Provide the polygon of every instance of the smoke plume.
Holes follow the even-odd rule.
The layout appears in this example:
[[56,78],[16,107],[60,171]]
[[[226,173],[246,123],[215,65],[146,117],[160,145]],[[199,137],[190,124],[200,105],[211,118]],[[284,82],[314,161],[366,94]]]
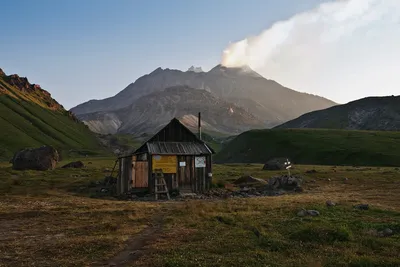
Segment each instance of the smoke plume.
[[277,22],[258,36],[253,36],[229,45],[222,55],[222,65],[229,67],[238,67],[247,65],[265,77],[276,81],[290,88],[301,91],[320,95],[342,103],[368,96],[393,95],[400,94],[400,0],[338,0],[324,3],[312,10],[298,14],[284,21]]

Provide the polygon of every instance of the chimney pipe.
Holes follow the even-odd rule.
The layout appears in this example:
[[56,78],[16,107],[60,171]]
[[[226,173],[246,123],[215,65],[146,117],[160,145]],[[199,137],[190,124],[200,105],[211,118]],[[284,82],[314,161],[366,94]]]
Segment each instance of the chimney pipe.
[[201,128],[201,112],[199,112],[198,115],[198,131],[200,141],[202,139]]

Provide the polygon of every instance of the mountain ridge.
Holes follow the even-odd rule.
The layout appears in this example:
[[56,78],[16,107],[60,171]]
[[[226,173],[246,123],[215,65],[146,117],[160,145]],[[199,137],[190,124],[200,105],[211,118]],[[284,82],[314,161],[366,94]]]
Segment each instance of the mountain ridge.
[[336,129],[359,130],[369,130],[400,131],[400,96],[386,96],[384,97],[367,97],[344,104],[331,107],[327,109],[307,113],[295,119],[274,127],[277,129],[290,128],[315,128]]
[[131,83],[124,89],[112,97],[100,100],[90,100],[75,107],[70,110],[79,118],[83,120],[88,119],[88,114],[93,114],[99,112],[112,113],[116,111],[129,106],[143,96],[175,86],[187,86],[191,88],[204,90],[211,93],[219,98],[243,108],[248,112],[259,118],[263,121],[264,127],[273,127],[307,112],[336,105],[333,101],[321,97],[299,92],[285,87],[274,81],[266,79],[249,68],[229,68],[219,65],[206,72],[200,72],[188,71],[184,72],[179,70],[157,68],[150,73],[138,78],[135,82]]
[[[237,129],[244,131],[254,128],[262,127],[263,123],[256,117],[239,106],[216,97],[211,93],[207,91],[199,89],[194,89],[187,86],[174,86],[141,97],[129,106],[112,112],[98,112],[81,115],[82,118],[92,131],[100,133],[105,133],[102,129],[106,129],[107,127],[99,123],[99,120],[112,121],[114,127],[110,127],[106,133],[132,133],[138,135],[155,132],[167,123],[171,118],[176,117],[189,127],[196,118],[198,111],[202,111],[202,117],[203,129],[213,132],[228,133],[237,132]],[[108,125],[112,126],[110,122]]]

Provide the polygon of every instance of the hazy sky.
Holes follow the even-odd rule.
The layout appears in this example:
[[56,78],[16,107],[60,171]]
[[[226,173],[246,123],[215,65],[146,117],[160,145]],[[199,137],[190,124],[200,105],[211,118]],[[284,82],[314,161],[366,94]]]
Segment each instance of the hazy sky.
[[39,84],[68,109],[90,99],[100,99],[114,95],[141,76],[150,72],[159,67],[185,70],[192,65],[201,66],[207,70],[220,63],[222,52],[230,42],[234,42],[252,34],[257,34],[272,25],[275,21],[289,18],[295,14],[313,8],[323,0],[202,0],[198,1],[192,0],[67,0],[63,1],[45,0],[5,0],[1,2],[0,67],[8,74],[16,73],[28,77],[31,82]]
[[307,92],[321,95],[342,103],[367,96],[400,95],[400,0],[341,0],[322,4],[316,8],[298,14],[286,20],[280,21],[256,35],[231,44],[224,51],[223,65],[232,66],[248,65],[264,76],[275,80],[288,87]]

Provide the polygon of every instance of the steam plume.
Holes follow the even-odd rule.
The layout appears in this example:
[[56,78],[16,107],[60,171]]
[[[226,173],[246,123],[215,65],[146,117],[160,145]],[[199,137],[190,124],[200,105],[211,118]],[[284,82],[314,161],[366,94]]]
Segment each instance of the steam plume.
[[312,10],[295,15],[287,20],[278,22],[257,36],[250,37],[232,44],[225,50],[222,56],[222,65],[229,67],[238,67],[247,65],[267,78],[275,80],[286,86],[294,89],[324,96],[339,102],[344,102],[372,95],[383,95],[400,94],[400,0],[338,0],[324,3]]

